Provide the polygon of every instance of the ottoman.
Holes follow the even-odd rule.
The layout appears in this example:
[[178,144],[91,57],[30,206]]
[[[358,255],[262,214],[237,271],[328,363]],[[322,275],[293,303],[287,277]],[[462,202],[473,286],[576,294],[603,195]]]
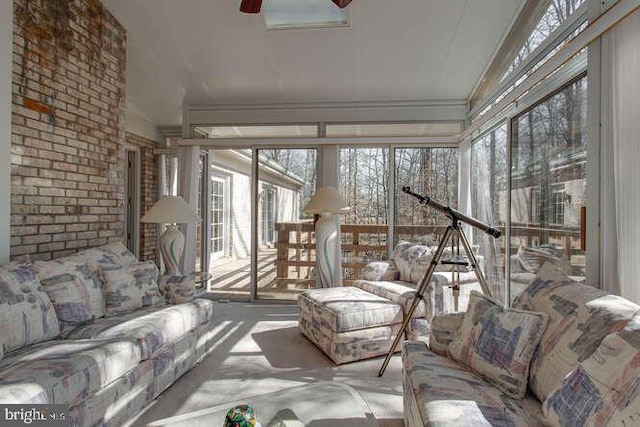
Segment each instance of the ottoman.
[[299,330],[337,364],[355,361],[387,354],[394,338],[401,328],[403,320],[403,309],[400,305],[382,297],[354,287],[338,287],[306,290],[298,296],[299,312]]

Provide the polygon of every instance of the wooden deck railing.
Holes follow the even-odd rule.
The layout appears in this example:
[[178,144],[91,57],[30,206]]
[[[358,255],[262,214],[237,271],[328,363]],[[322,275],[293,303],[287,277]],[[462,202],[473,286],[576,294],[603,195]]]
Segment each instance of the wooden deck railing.
[[[313,270],[315,263],[315,243],[313,237],[313,225],[310,219],[306,221],[279,223],[275,225],[278,238],[276,244],[276,275],[277,287],[283,289],[292,286],[303,289],[314,285]],[[344,224],[341,227],[343,282],[347,286],[360,277],[360,272],[370,261],[387,259],[389,250],[387,243],[389,229],[388,225]],[[430,240],[437,241],[444,232],[447,226],[429,226],[407,225],[394,227],[394,231],[400,239],[416,240],[427,235],[433,236]]]
[[[311,219],[297,222],[276,223],[277,240],[276,245],[276,284],[279,289],[305,289],[314,286],[313,270],[315,263],[315,243],[313,235],[313,225]],[[371,261],[387,259],[389,250],[387,244],[389,229],[388,225],[343,224],[341,227],[343,282],[346,286],[360,278],[361,270]],[[545,234],[548,241],[564,248],[564,253],[567,258],[579,251],[580,233],[578,227],[554,227],[541,230],[533,225],[515,224],[512,228],[512,237],[519,238],[511,243],[534,246],[540,243],[541,232]],[[394,232],[397,240],[422,241],[426,239],[434,244],[439,241],[446,229],[446,225],[431,226],[417,225],[394,226]],[[505,253],[501,244],[500,252]],[[514,246],[511,253],[518,249]]]

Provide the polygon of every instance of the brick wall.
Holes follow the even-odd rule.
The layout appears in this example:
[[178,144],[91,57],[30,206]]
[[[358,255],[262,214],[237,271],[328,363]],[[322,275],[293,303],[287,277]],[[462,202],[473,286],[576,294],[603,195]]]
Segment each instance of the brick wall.
[[[141,205],[140,210],[141,215],[147,212],[157,200],[158,186],[157,182],[156,165],[153,153],[153,149],[157,147],[156,142],[128,132],[126,132],[126,139],[127,145],[138,148],[140,153],[141,178],[140,189],[140,201]],[[139,259],[155,261],[156,259],[158,228],[157,224],[141,223],[140,228],[141,233],[140,240]]]
[[12,140],[11,257],[29,253],[34,259],[48,259],[123,238],[124,218],[124,116],[126,31],[97,0],[14,0],[13,78],[12,85]]

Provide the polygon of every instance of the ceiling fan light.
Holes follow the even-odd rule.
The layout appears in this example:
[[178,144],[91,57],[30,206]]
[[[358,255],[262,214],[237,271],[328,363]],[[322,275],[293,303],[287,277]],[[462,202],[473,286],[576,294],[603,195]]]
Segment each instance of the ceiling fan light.
[[336,4],[340,9],[344,8],[350,4],[352,0],[332,0],[334,4]]
[[261,9],[262,0],[242,0],[240,6],[240,11],[246,13],[259,13]]

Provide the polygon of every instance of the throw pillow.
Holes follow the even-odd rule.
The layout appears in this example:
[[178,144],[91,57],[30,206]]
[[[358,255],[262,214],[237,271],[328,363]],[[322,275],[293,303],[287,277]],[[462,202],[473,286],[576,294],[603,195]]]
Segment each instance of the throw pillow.
[[4,344],[4,351],[8,352],[32,344],[53,339],[59,334],[59,325],[54,307],[49,297],[43,289],[31,264],[17,263],[10,263],[0,267],[0,326],[0,342]]
[[608,335],[594,353],[563,379],[559,387],[550,394],[543,404],[543,411],[547,422],[553,425],[570,425],[591,426],[614,425],[636,425],[640,416],[640,397],[637,386],[640,375],[640,316],[636,315],[620,332]]
[[[41,283],[53,303],[60,325],[60,332],[64,335],[80,325],[91,320],[93,316],[91,301],[91,296],[87,287],[78,273],[82,268],[75,270],[76,265],[66,265],[55,262],[39,261],[35,261],[34,266]],[[85,263],[84,269],[89,269]]]
[[429,346],[430,350],[439,355],[447,357],[448,353],[448,347],[452,340],[456,332],[460,327],[464,318],[465,313],[459,312],[461,313],[455,313],[439,314],[432,317],[431,324],[431,329],[429,339]]
[[408,242],[404,242],[397,245],[392,257],[396,264],[399,274],[400,280],[415,283],[421,278],[431,261],[431,249],[427,246],[419,245],[415,245]]
[[166,302],[172,304],[177,304],[187,302],[193,300],[196,294],[195,281],[195,277],[191,275],[189,276],[163,276],[160,278],[159,289],[161,295],[164,296]]
[[115,257],[116,261],[119,265],[124,267],[132,265],[138,263],[138,261],[134,254],[121,242],[117,241],[118,242],[113,242],[103,246],[101,249],[112,253]]
[[399,272],[396,267],[394,261],[387,262],[383,261],[369,262],[361,271],[361,276],[364,280],[375,281],[394,281],[399,279]]
[[535,279],[514,302],[514,307],[525,310],[541,311],[548,314],[549,319],[547,328],[541,340],[539,350],[532,361],[530,372],[529,387],[542,403],[559,386],[563,378],[575,369],[579,363],[591,356],[608,334],[621,331],[639,310],[639,306],[621,297],[607,294],[605,291],[573,281],[551,264],[547,263],[542,268]]
[[448,348],[451,358],[475,371],[492,383],[508,396],[519,399],[525,396],[530,362],[545,330],[548,318],[545,313],[530,312],[508,308],[476,291],[472,290],[467,311],[464,316],[461,327],[455,334]]
[[154,262],[150,261],[146,261],[117,269],[103,271],[105,284],[106,316],[111,316],[123,313],[134,311],[142,307],[151,305],[155,306],[163,304],[160,296],[157,283],[158,273],[158,269]]

